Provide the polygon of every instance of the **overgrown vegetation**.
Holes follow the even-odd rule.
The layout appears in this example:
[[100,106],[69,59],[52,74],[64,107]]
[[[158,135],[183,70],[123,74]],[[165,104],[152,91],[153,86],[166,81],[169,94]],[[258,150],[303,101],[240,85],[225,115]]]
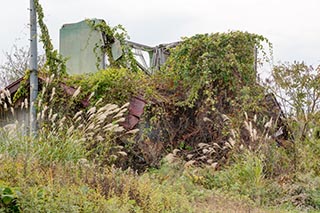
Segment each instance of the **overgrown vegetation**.
[[[155,104],[150,107],[144,125],[145,131],[149,131],[142,140],[150,140],[155,144],[162,144],[157,146],[163,150],[168,150],[180,149],[179,155],[193,163],[224,164],[228,161],[228,155],[234,150],[242,146],[254,148],[258,147],[257,141],[249,144],[249,136],[244,124],[245,115],[251,119],[259,119],[256,130],[263,132],[265,123],[272,118],[274,123],[274,128],[267,131],[270,136],[279,129],[280,125],[279,115],[271,109],[274,105],[268,103],[268,95],[265,89],[257,83],[255,67],[255,48],[262,48],[262,42],[266,42],[271,46],[267,40],[261,36],[244,32],[229,32],[229,33],[198,35],[186,39],[173,50],[164,68],[151,79],[156,84],[158,99]],[[162,158],[163,152],[154,153],[155,158]],[[157,162],[157,159],[150,159],[149,162]],[[284,126],[283,132],[287,131]],[[266,52],[263,57],[267,57]]]
[[131,70],[123,68],[118,69],[114,68],[109,68],[106,70],[101,70],[94,73],[79,75],[72,76],[66,81],[68,85],[72,85],[75,87],[81,87],[80,100],[88,96],[92,93],[94,93],[94,96],[92,96],[91,102],[94,103],[102,98],[103,103],[107,103],[124,104],[129,101],[132,96],[138,96],[144,93],[148,87],[152,87],[148,86],[147,77],[141,71],[133,72]]
[[[8,212],[185,212],[218,211],[219,206],[224,210],[229,211],[228,202],[220,203],[213,200],[227,196],[229,201],[240,199],[240,207],[236,210],[253,211],[257,208],[286,211],[320,211],[320,176],[319,101],[319,70],[298,62],[274,66],[273,77],[261,87],[257,78],[256,63],[272,57],[263,50],[264,44],[271,45],[265,37],[245,32],[234,32],[197,35],[183,40],[171,53],[166,65],[153,76],[147,76],[135,68],[133,56],[126,49],[121,59],[113,62],[110,47],[103,47],[110,59],[110,68],[95,73],[69,77],[65,72],[64,61],[53,49],[47,29],[43,22],[43,13],[40,4],[36,1],[43,41],[46,50],[47,62],[41,77],[41,90],[37,104],[38,108],[39,134],[37,138],[32,138],[23,133],[25,129],[21,123],[10,124],[0,128],[0,211]],[[135,96],[142,98],[148,103],[141,121],[133,130],[126,129],[121,125],[126,121],[130,100]],[[0,97],[1,111],[16,116],[15,110],[26,110],[28,106],[27,100],[22,100],[27,93],[25,86],[24,93],[18,90],[13,102],[8,91],[2,92]],[[122,27],[111,28],[103,22],[93,26],[93,30],[104,32],[110,45],[116,38],[123,44],[126,34]],[[262,51],[262,59],[256,59],[255,49]],[[208,204],[208,200],[214,203],[214,208]]]
[[[88,18],[87,22],[92,29],[93,30],[97,31],[102,33],[103,39],[100,43],[104,43],[103,47],[97,44],[94,50],[92,50],[96,53],[97,61],[97,70],[101,69],[99,66],[102,60],[97,53],[98,49],[103,53],[107,54],[107,58],[110,67],[115,68],[128,68],[132,71],[138,71],[139,69],[133,55],[131,48],[127,45],[126,41],[129,37],[125,29],[122,25],[118,25],[114,27],[107,25],[105,21],[101,20],[89,20]],[[111,46],[118,41],[120,43],[122,55],[119,59],[115,60],[114,59]]]
[[77,112],[69,122],[66,117],[58,119],[58,115],[53,113],[51,108],[44,107],[38,114],[38,118],[42,125],[37,140],[19,133],[22,127],[18,124],[5,126],[1,131],[0,156],[0,182],[4,187],[1,196],[0,210],[11,212],[11,208],[16,212],[52,211],[83,212],[145,212],[149,211],[156,212],[186,212],[191,211],[190,201],[182,185],[174,185],[161,183],[148,174],[139,175],[134,171],[129,169],[124,171],[111,165],[123,161],[127,158],[126,150],[122,141],[127,140],[138,131],[127,131],[119,125],[127,108],[127,104],[122,107],[112,104],[108,104],[102,107],[94,106],[87,110]]
[[[54,74],[58,77],[62,77],[66,75],[66,64],[65,66],[66,59],[65,59],[59,54],[57,50],[54,49],[49,33],[48,29],[45,23],[44,22],[44,14],[43,9],[41,5],[38,0],[34,0],[38,21],[38,23],[41,31],[40,40],[43,44],[43,47],[45,51],[46,59],[45,68],[47,68],[49,72],[49,75]],[[42,71],[45,72],[45,70]]]
[[256,81],[256,72],[254,67],[255,63],[255,49],[257,48],[262,51],[263,56],[267,56],[262,47],[263,42],[267,42],[271,49],[271,45],[266,38],[258,35],[245,32],[230,32],[228,33],[221,33],[197,35],[190,38],[186,38],[172,53],[165,68],[162,73],[163,77],[169,76],[169,82],[172,83],[173,89],[181,87],[186,91],[185,96],[177,97],[181,99],[179,104],[185,106],[194,106],[197,101],[204,99],[213,99],[223,91],[226,95],[230,95],[226,101],[230,101],[236,97],[238,93],[243,87],[248,86],[251,88]]

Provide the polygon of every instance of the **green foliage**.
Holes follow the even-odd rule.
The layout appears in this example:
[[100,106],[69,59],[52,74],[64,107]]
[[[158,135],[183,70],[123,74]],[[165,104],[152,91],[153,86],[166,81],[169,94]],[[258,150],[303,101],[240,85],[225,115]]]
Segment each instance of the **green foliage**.
[[[30,168],[30,164],[32,164],[35,159],[34,153],[36,153],[36,157],[37,161],[40,165],[45,165],[59,163],[76,162],[80,159],[86,157],[85,151],[86,151],[85,147],[73,138],[67,138],[62,135],[56,134],[47,134],[48,132],[42,130],[40,131],[38,140],[33,140],[26,136],[24,136],[21,129],[15,127],[11,127],[11,129],[1,130],[1,138],[0,153],[5,154],[10,157],[18,160],[23,157],[24,161],[24,165],[23,165],[25,169],[24,173],[28,172]],[[17,133],[13,136],[13,132]]]
[[239,107],[242,112],[254,113],[263,116],[267,117],[267,113],[263,110],[269,110],[261,104],[265,101],[265,97],[266,93],[264,88],[258,85],[252,85],[248,86],[245,86],[238,90],[239,94],[231,103],[233,102],[234,106],[235,107]]
[[[58,78],[61,78],[66,76],[67,75],[66,70],[66,59],[61,56],[56,49],[55,51],[52,43],[48,29],[45,23],[44,22],[44,14],[43,9],[41,5],[38,0],[35,0],[35,6],[37,14],[38,20],[39,25],[41,32],[40,40],[43,44],[44,49],[46,58],[45,59],[45,63],[40,72],[38,71],[42,76],[49,75],[49,76],[53,74],[54,75]],[[30,70],[26,70],[23,80],[20,84],[18,90],[15,94],[13,100],[14,104],[19,98],[24,97],[28,94],[27,88],[27,81],[29,80]]]
[[301,147],[299,143],[298,154],[300,163],[303,163],[295,170],[292,164],[294,156],[293,153],[280,147],[266,145],[261,149],[255,152],[246,150],[234,156],[230,164],[217,171],[210,168],[206,168],[199,171],[195,174],[191,175],[191,178],[194,182],[212,190],[218,190],[233,196],[247,198],[258,205],[275,206],[283,208],[302,210],[312,210],[317,211],[320,209],[319,200],[319,175],[315,172],[318,171],[318,154],[315,152],[310,152],[310,148],[307,144]]
[[[99,48],[100,48],[101,52],[107,54],[108,59],[111,68],[127,68],[133,71],[138,71],[139,69],[136,62],[131,49],[126,43],[126,39],[130,39],[125,29],[122,25],[118,25],[114,27],[107,25],[105,21],[103,21],[87,20],[87,22],[92,29],[102,33],[102,35],[106,37],[105,45],[100,47],[101,46],[96,46],[94,50],[96,53]],[[113,59],[112,51],[111,50],[111,45],[117,40],[120,42],[123,54],[120,59],[116,60]],[[100,69],[99,65],[102,59],[97,56],[97,69]]]
[[20,85],[16,93],[14,94],[13,99],[13,103],[14,103],[21,98],[26,97],[28,93],[27,87],[28,89],[28,83],[30,76],[30,72],[31,71],[27,70],[26,71],[22,81],[21,80]]
[[98,182],[103,194],[108,197],[111,196],[117,196],[121,197],[123,202],[131,203],[135,208],[134,210],[138,212],[189,212],[191,211],[189,201],[186,195],[183,185],[175,184],[168,182],[160,182],[148,174],[139,175],[129,170],[123,172],[111,169],[112,170],[102,174],[101,179],[98,175]]
[[[24,176],[23,173],[23,159],[13,159],[8,156],[2,156],[0,171],[0,180],[6,179],[10,184],[14,184],[21,192],[19,196],[16,200],[16,204],[22,212],[53,212],[57,211],[62,212],[147,212],[192,212],[189,197],[182,185],[169,182],[161,182],[154,178],[148,174],[139,175],[131,170],[125,171],[118,169],[107,167],[97,167],[90,161],[79,160],[76,164],[72,162],[65,164],[57,163],[49,165],[40,165],[37,161],[37,154],[33,152],[34,160],[30,167],[31,172]],[[15,174],[14,178],[3,176],[8,172]]]
[[280,200],[281,203],[289,203],[294,206],[299,210],[302,211],[315,212],[319,212],[320,208],[319,197],[320,188],[319,187],[319,176],[315,176],[307,172],[305,173],[298,173],[295,181],[290,184],[282,184],[281,189],[284,193]]
[[35,0],[35,6],[37,14],[39,26],[41,31],[41,35],[40,40],[43,44],[44,50],[45,50],[46,60],[45,66],[47,66],[49,70],[49,75],[54,74],[58,77],[62,77],[66,75],[66,59],[65,59],[59,54],[57,50],[54,50],[53,44],[52,44],[48,29],[45,23],[44,22],[44,14],[43,9],[40,3],[39,4],[39,0]]
[[[255,57],[254,52],[256,47],[263,51],[262,42],[266,42],[271,45],[264,37],[254,34],[236,31],[234,32],[197,35],[183,40],[181,44],[173,50],[163,71],[163,74],[168,76],[175,88],[182,86],[185,90],[187,96],[183,99],[182,104],[192,105],[201,98],[201,94],[211,97],[218,94],[223,90],[226,94],[235,93],[244,86],[253,86],[256,82],[256,73],[254,69]],[[234,97],[233,94],[230,98]],[[263,52],[265,56],[267,55]]]
[[[243,145],[248,146],[252,145],[245,137],[243,123],[245,112],[252,118],[256,115],[260,123],[256,131],[264,131],[264,119],[270,120],[270,110],[265,98],[265,89],[257,83],[257,74],[255,68],[255,48],[261,50],[265,59],[267,56],[262,45],[264,41],[271,47],[267,39],[259,35],[239,31],[235,32],[198,35],[183,40],[177,47],[172,50],[167,62],[161,71],[155,74],[152,78],[160,98],[157,97],[157,104],[153,105],[148,112],[151,116],[146,119],[146,126],[150,127],[151,133],[146,134],[153,143],[162,142],[163,146],[170,150],[179,149],[183,150],[183,155],[185,159],[214,163],[225,163],[228,159],[235,144],[229,141],[236,141],[236,147]],[[207,147],[203,150],[206,154],[198,153],[200,143],[204,143]],[[260,146],[257,141],[256,147]],[[211,151],[207,151],[209,146]],[[159,157],[156,153],[154,156]]]
[[[71,184],[66,186],[62,186],[57,184],[55,186],[51,185],[31,186],[25,189],[23,196],[19,199],[19,203],[23,212],[101,212],[112,209],[108,205],[108,201],[103,198],[99,193],[92,189],[84,185],[77,185]],[[121,210],[124,208],[120,208]]]
[[12,189],[8,187],[4,187],[0,185],[0,212],[6,212],[15,213],[20,212],[19,210],[19,206],[17,203],[17,198],[16,194]]
[[210,173],[207,174],[204,185],[210,188],[217,188],[222,190],[226,190],[243,196],[247,196],[254,201],[260,205],[269,203],[275,199],[271,196],[279,197],[279,190],[277,190],[277,186],[270,181],[265,178],[264,169],[264,160],[260,157],[250,153],[239,156],[235,163],[226,168],[221,171],[216,172],[211,175]]
[[[42,165],[71,162],[75,162],[82,158],[94,158],[97,163],[108,164],[114,163],[119,156],[126,155],[121,149],[118,143],[121,136],[123,140],[130,138],[131,134],[125,135],[126,130],[118,124],[125,121],[124,116],[127,111],[128,104],[121,107],[114,104],[94,105],[90,108],[85,110],[74,112],[64,110],[64,114],[60,114],[60,109],[56,109],[55,104],[51,105],[54,99],[57,94],[54,89],[48,91],[44,85],[42,92],[39,96],[37,117],[39,125],[38,137],[35,139],[25,136],[26,132],[24,125],[19,125],[19,123],[11,124],[6,126],[0,130],[0,135],[2,139],[0,146],[0,152],[7,153],[10,157],[17,158],[21,157],[25,158],[25,168],[27,169],[34,159],[30,153],[37,153],[37,161]],[[76,91],[70,98],[73,102],[77,95]],[[22,105],[23,110],[28,110],[28,104]]]
[[122,68],[122,69],[109,68],[109,69],[99,71],[94,73],[74,76],[70,77],[67,81],[69,85],[72,85],[76,87],[81,87],[82,93],[79,97],[80,99],[88,96],[92,93],[94,93],[91,102],[93,104],[100,99],[103,99],[103,103],[107,103],[124,104],[129,101],[132,96],[137,95],[143,94],[144,88],[146,88],[148,84],[143,84],[146,80],[144,74],[140,72],[131,72],[130,70]]
[[[62,117],[57,119],[59,112],[55,112],[55,109],[49,109],[46,104],[46,102],[41,102],[45,105],[40,112],[40,118],[39,122],[41,123],[37,144],[43,148],[48,154],[44,156],[50,162],[61,159],[68,159],[68,161],[72,161],[74,159],[79,160],[76,157],[82,156],[82,158],[86,158],[94,160],[97,164],[110,165],[125,159],[126,153],[123,149],[123,144],[120,144],[121,140],[128,140],[132,135],[123,128],[120,124],[125,121],[124,115],[126,114],[128,105],[128,103],[120,107],[114,104],[101,104],[101,98],[100,101],[93,104],[91,108],[86,109],[82,109],[76,112],[64,113]],[[77,90],[71,98],[71,100],[76,98],[77,94]],[[64,152],[68,149],[68,152]]]
[[304,62],[294,62],[293,64],[285,63],[274,67],[272,75],[274,81],[271,82],[270,89],[277,94],[286,112],[290,117],[290,126],[296,140],[303,140],[312,135],[319,123],[319,118],[320,88],[320,82],[319,67],[315,69],[311,66],[307,66]]
[[308,139],[301,143],[301,142],[296,145],[297,151],[298,154],[297,159],[299,166],[299,170],[303,173],[305,173],[310,172],[316,176],[320,176],[320,140],[318,139]]
[[[255,65],[255,48],[262,50],[264,59],[268,57],[263,50],[263,42],[271,45],[265,37],[245,32],[234,32],[199,35],[185,39],[172,52],[164,68],[150,79],[139,72],[131,51],[125,42],[127,34],[122,26],[110,27],[104,22],[88,22],[92,29],[103,33],[106,37],[107,46],[95,46],[107,54],[111,68],[90,74],[68,77],[65,72],[65,61],[53,48],[47,28],[43,21],[44,16],[40,3],[36,1],[39,23],[42,33],[41,38],[46,52],[48,73],[65,78],[50,79],[44,83],[38,104],[38,117],[41,122],[38,139],[15,133],[17,129],[2,128],[0,138],[0,181],[20,191],[19,195],[9,187],[0,187],[0,211],[51,212],[192,212],[191,203],[194,198],[203,194],[203,186],[210,190],[217,190],[244,197],[259,205],[294,206],[300,210],[320,210],[319,167],[320,157],[318,121],[319,83],[319,68],[315,69],[302,63],[277,65],[273,72],[275,86],[286,95],[282,98],[289,107],[287,123],[294,131],[295,144],[289,143],[288,147],[282,145],[286,141],[275,137],[274,130],[278,130],[278,117],[271,119],[272,109],[266,107],[265,90],[257,84]],[[123,106],[131,97],[144,94],[154,102],[144,119],[145,130],[134,140],[119,124],[124,121],[127,105]],[[172,165],[164,164],[161,168],[138,174],[130,169],[124,171],[114,166],[135,166],[137,162],[155,166],[164,153],[171,150],[175,152],[174,158],[181,158],[188,161]],[[111,44],[117,40],[121,42],[124,54],[117,62],[112,59]],[[26,94],[26,79],[13,99],[18,100]],[[68,95],[62,85],[71,85],[76,92]],[[90,101],[90,109],[84,110],[81,101]],[[192,164],[209,166],[192,170]]]
[[[112,103],[99,108],[95,106],[83,112],[79,112],[68,122],[65,117],[57,120],[57,115],[45,106],[40,110],[38,118],[42,121],[37,139],[18,134],[20,130],[10,124],[1,130],[0,155],[0,180],[14,186],[22,193],[14,201],[22,212],[53,212],[57,211],[62,212],[149,212],[186,212],[191,211],[188,197],[182,186],[171,186],[171,184],[164,184],[157,181],[147,174],[139,175],[132,170],[125,171],[111,167],[115,160],[126,159],[126,150],[122,150],[118,140],[120,135],[128,135],[121,138],[125,141],[130,135],[117,123],[123,121],[122,117],[126,110],[126,106],[120,108]],[[6,205],[10,204],[6,194],[4,201]]]

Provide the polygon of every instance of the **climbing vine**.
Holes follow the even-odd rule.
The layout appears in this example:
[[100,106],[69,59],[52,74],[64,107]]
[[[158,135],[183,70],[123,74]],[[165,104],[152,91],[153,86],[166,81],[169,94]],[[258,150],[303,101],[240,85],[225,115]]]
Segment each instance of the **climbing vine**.
[[[43,74],[48,74],[50,77],[53,73],[57,78],[63,77],[67,75],[66,70],[66,59],[61,56],[58,52],[58,51],[54,49],[49,33],[48,29],[45,23],[44,22],[44,14],[43,9],[40,3],[39,4],[39,0],[35,0],[35,6],[38,19],[38,23],[41,31],[40,40],[43,44],[43,49],[44,47],[46,57],[46,61],[44,65],[44,68],[40,74],[45,75]],[[29,79],[30,75],[30,71],[28,69],[25,73],[23,80],[22,80],[18,89],[13,98],[13,102],[15,102],[22,97],[24,97],[27,93],[27,82]],[[48,67],[48,70],[44,69]]]
[[46,61],[45,65],[49,70],[49,74],[55,74],[55,76],[60,77],[67,75],[66,70],[66,59],[61,56],[58,52],[58,51],[54,49],[49,33],[48,29],[45,23],[44,22],[44,14],[43,9],[40,3],[39,4],[39,0],[35,0],[35,6],[37,14],[38,19],[38,23],[41,31],[40,41],[43,43],[43,47],[45,51],[46,59]]
[[16,93],[14,94],[13,99],[13,103],[17,102],[16,101],[22,97],[25,97],[28,93],[27,87],[30,75],[30,70],[26,70],[25,74]]
[[[272,48],[271,44],[267,39],[262,36],[245,32],[234,32],[196,35],[190,38],[185,38],[178,47],[173,50],[167,62],[165,67],[159,77],[166,79],[170,77],[170,80],[164,80],[172,83],[173,89],[182,88],[187,91],[181,100],[180,104],[192,106],[203,94],[209,98],[223,91],[229,98],[234,98],[237,93],[245,86],[252,86],[256,84],[257,76],[254,66],[255,62],[255,56],[254,52],[256,47],[261,51],[264,58],[268,56],[263,47],[264,42]],[[235,94],[232,96],[228,95]]]
[[[264,127],[263,119],[268,120],[273,116],[265,98],[266,94],[264,88],[258,84],[256,69],[256,57],[255,53],[256,47],[261,53],[263,61],[273,56],[268,54],[263,47],[267,44],[271,50],[272,46],[268,40],[262,36],[245,32],[237,32],[203,34],[184,39],[178,46],[170,51],[170,55],[164,67],[152,77],[158,92],[162,97],[157,99],[155,103],[145,111],[145,119],[142,125],[148,130],[143,136],[157,144],[162,141],[163,149],[179,150],[178,155],[183,157],[187,160],[210,162],[216,162],[220,164],[225,164],[235,147],[245,146],[248,139],[248,135],[243,125],[245,114],[249,119],[254,117],[261,122],[257,124],[257,131],[263,131]],[[197,151],[202,144],[206,147],[211,146],[222,147],[210,153],[206,149],[205,154]],[[154,161],[162,156],[157,153],[152,153]],[[237,140],[237,145],[233,142]]]
[[[102,33],[104,37],[104,45],[101,46],[97,43],[93,51],[96,53],[97,61],[97,68],[100,69],[99,65],[102,59],[98,56],[97,52],[100,48],[100,50],[107,55],[109,63],[110,63],[110,67],[115,68],[127,68],[133,71],[137,71],[138,67],[130,47],[127,45],[126,41],[129,37],[125,29],[122,25],[118,25],[114,27],[110,27],[104,20],[99,21],[87,19],[87,23],[92,29]],[[119,59],[115,60],[113,58],[111,46],[116,40],[120,42],[123,54]]]

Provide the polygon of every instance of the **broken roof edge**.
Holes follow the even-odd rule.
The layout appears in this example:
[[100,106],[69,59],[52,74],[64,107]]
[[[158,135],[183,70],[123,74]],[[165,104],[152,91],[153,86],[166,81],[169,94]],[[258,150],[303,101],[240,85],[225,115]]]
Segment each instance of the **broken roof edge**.
[[20,83],[23,79],[25,77],[20,77],[20,78],[14,81],[2,89],[1,88],[0,92],[2,92],[6,90],[8,90],[11,94],[17,91],[20,85]]
[[[0,93],[7,91],[10,93],[11,97],[13,97],[13,94],[18,91],[22,81],[24,80],[25,76],[23,76],[18,79],[4,88],[5,89],[0,90]],[[67,95],[72,96],[76,90],[76,88],[69,86],[65,83],[61,81],[60,83],[59,81],[59,85]],[[86,97],[85,99],[84,99],[80,101],[83,106],[85,107],[89,106],[89,102]],[[46,81],[46,79],[42,77],[39,76],[38,78],[38,82],[41,83],[47,82]],[[27,86],[29,86],[29,81],[27,81]]]

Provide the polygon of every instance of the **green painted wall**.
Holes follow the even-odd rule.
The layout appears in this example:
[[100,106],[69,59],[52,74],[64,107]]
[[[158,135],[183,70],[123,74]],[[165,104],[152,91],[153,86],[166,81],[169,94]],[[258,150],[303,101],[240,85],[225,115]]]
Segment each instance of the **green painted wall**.
[[[93,72],[97,71],[96,62],[97,64],[97,57],[94,51],[96,44],[103,46],[102,38],[102,34],[97,31],[93,31],[86,21],[82,21],[77,23],[63,25],[60,31],[60,45],[59,49],[61,55],[67,58],[67,72],[70,74],[81,74],[86,73]],[[102,59],[103,55],[99,47],[96,51],[100,58]],[[100,66],[100,70],[104,67],[101,59]],[[95,21],[100,21],[102,20],[95,19]]]

